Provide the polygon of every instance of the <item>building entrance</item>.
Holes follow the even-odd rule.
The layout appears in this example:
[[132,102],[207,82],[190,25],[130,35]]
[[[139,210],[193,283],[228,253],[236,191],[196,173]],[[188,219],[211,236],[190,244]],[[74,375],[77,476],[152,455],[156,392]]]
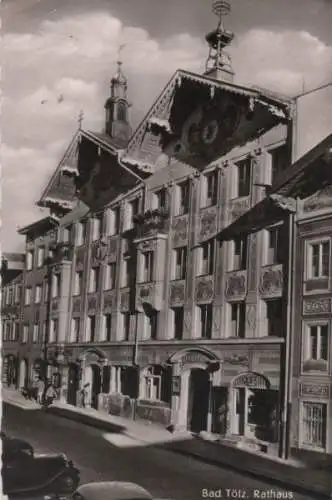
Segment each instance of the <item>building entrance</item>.
[[188,428],[193,432],[198,433],[207,430],[207,425],[209,406],[210,389],[209,376],[207,371],[199,368],[191,370],[189,381],[188,415]]
[[72,364],[69,366],[68,381],[68,387],[67,400],[68,404],[75,405],[77,404],[77,392],[79,389],[79,366],[76,364]]
[[98,365],[91,365],[92,373],[92,378],[91,399],[91,407],[97,409],[98,409],[98,397],[101,391],[102,380],[101,379],[101,371]]

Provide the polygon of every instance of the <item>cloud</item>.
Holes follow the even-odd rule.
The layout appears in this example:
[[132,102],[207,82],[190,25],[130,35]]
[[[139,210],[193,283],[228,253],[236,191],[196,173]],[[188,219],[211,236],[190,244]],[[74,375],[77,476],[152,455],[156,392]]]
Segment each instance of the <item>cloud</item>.
[[[114,70],[120,44],[125,44],[122,54],[125,71],[129,81],[129,96],[133,105],[131,109],[133,126],[136,125],[175,70],[181,68],[202,73],[207,55],[207,48],[203,35],[199,38],[183,33],[161,39],[153,39],[148,32],[138,27],[124,26],[120,20],[104,12],[75,15],[53,21],[44,21],[35,33],[8,33],[3,36],[3,75],[2,88],[4,93],[2,114],[3,128],[3,187],[4,197],[3,208],[4,246],[15,241],[15,225],[28,223],[37,215],[32,205],[60,159],[60,145],[65,148],[77,126],[76,122],[79,111],[83,108],[85,115],[84,124],[86,128],[98,130],[103,127],[104,112],[103,105],[109,94],[109,82]],[[230,49],[238,83],[251,83],[289,94],[298,93],[302,88],[303,76],[307,89],[331,78],[332,58],[332,48],[307,32],[297,31],[276,32],[262,29],[252,29],[235,40]],[[17,200],[18,206],[14,214],[9,200]]]

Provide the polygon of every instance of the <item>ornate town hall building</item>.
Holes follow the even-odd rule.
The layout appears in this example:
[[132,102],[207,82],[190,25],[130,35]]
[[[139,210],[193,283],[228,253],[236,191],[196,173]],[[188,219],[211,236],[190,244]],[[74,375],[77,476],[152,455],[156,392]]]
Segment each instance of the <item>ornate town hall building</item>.
[[[61,399],[74,405],[84,404],[112,414],[145,419],[173,426],[175,430],[208,431],[273,452],[285,446],[289,341],[289,300],[291,271],[288,246],[290,222],[269,221],[257,231],[248,230],[248,225],[226,237],[224,231],[266,198],[275,182],[292,163],[294,101],[268,92],[237,85],[229,58],[224,50],[234,37],[221,22],[227,10],[227,2],[216,2],[215,11],[220,17],[219,27],[206,36],[209,52],[205,74],[199,75],[180,69],[174,74],[134,133],[130,131],[126,80],[120,64],[111,84],[111,94],[105,105],[106,115],[104,133],[95,133],[80,129],[38,203],[51,209],[51,216],[20,231],[27,236],[27,265],[25,272],[24,338],[32,338],[39,354],[27,361],[33,373],[43,352],[51,362],[50,372],[56,374]],[[278,197],[260,215],[267,218],[270,211],[295,210],[291,200],[285,204]],[[326,412],[324,437],[320,449],[327,451]],[[303,443],[295,432],[294,442],[300,447]],[[325,322],[313,325],[323,333]],[[46,265],[41,253],[51,256]],[[325,262],[322,247],[318,258]]]

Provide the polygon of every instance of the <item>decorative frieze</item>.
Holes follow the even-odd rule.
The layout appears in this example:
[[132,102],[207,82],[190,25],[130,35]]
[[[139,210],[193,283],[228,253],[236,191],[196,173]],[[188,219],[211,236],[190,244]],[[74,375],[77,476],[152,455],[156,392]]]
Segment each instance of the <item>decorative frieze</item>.
[[130,298],[130,291],[128,290],[122,290],[120,294],[120,307],[121,311],[127,311],[129,310]]
[[216,207],[211,207],[210,209],[202,211],[200,215],[200,227],[199,238],[202,240],[212,236],[217,232],[217,218]]
[[183,305],[183,304],[185,300],[185,282],[186,281],[182,280],[180,281],[176,281],[171,283],[170,286],[169,295],[170,305],[172,306]]
[[246,294],[247,283],[246,282],[247,273],[244,269],[243,271],[237,271],[232,273],[228,273],[226,281],[225,291],[225,295],[227,299],[243,299]]
[[104,310],[107,309],[114,309],[116,304],[115,305],[116,297],[116,292],[114,291],[109,291],[103,294],[103,306]]
[[175,218],[174,218],[172,227],[173,235],[173,245],[176,246],[180,246],[185,245],[187,244],[188,236],[188,217],[189,216],[185,215],[183,216],[179,216]]
[[304,383],[300,384],[300,392],[301,396],[308,397],[314,397],[326,399],[329,399],[330,389],[330,388],[329,384],[325,383],[321,384],[317,383]]
[[87,305],[88,311],[95,311],[97,308],[97,295],[95,294],[90,294],[92,295],[88,295]]
[[230,201],[229,209],[230,217],[230,223],[245,213],[250,207],[250,199],[251,198],[248,197],[244,198],[238,198]]
[[156,310],[160,311],[163,307],[162,294],[162,288],[160,284],[152,283],[143,284],[137,285],[136,292],[136,309],[139,311],[143,311],[144,309],[143,305],[145,304],[151,307]]
[[332,312],[331,311],[331,299],[327,298],[318,298],[320,299],[316,299],[304,300],[303,305],[303,314],[306,315],[324,314]]
[[73,313],[79,313],[81,309],[81,297],[74,297],[73,300]]
[[196,280],[195,287],[195,298],[196,302],[201,303],[211,302],[213,300],[214,296],[214,279],[212,276],[204,277],[206,276],[202,277],[198,277]]
[[282,265],[271,266],[262,268],[259,290],[261,295],[271,297],[278,297],[282,295],[283,285],[283,269]]

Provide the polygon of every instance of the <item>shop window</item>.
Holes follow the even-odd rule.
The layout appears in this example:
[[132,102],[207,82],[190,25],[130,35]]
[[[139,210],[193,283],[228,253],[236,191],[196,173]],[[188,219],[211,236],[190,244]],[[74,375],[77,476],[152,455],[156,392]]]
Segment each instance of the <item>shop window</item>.
[[326,446],[327,417],[327,405],[323,403],[303,402],[303,427],[302,444],[309,447],[325,450]]
[[328,278],[330,271],[330,241],[322,241],[308,244],[308,255],[307,259],[308,271],[308,278],[311,279]]

